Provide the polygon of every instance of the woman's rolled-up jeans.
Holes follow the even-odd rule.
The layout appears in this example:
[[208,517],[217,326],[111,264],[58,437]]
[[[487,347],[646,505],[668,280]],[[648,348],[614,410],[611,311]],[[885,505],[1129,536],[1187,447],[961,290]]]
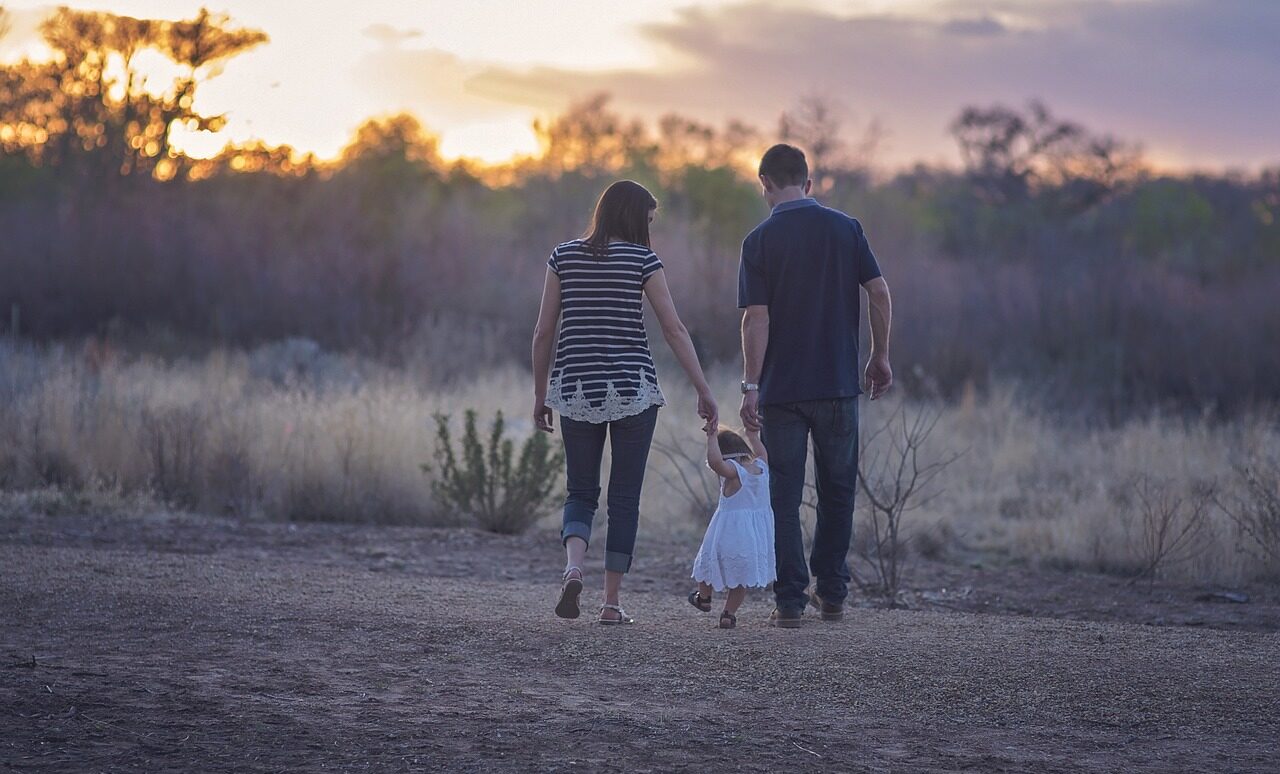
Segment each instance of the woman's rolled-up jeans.
[[605,570],[624,573],[630,570],[638,525],[640,496],[659,407],[654,406],[639,414],[606,423],[589,423],[562,416],[560,422],[566,457],[567,491],[563,514],[562,543],[570,537],[578,537],[590,544],[592,525],[599,501],[601,464],[606,436],[611,444],[611,464],[607,499],[608,519],[605,560]]

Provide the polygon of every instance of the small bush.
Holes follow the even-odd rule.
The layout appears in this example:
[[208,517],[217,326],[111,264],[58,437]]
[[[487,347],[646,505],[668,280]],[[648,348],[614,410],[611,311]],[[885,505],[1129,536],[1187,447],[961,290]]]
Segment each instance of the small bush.
[[139,440],[151,466],[151,487],[164,502],[183,508],[191,508],[198,504],[207,428],[207,421],[198,406],[178,406],[155,410],[144,408],[141,415],[141,429]]
[[[496,415],[489,434],[487,450],[477,434],[475,410],[466,410],[460,460],[454,453],[447,414],[435,414],[438,443],[435,452],[437,478],[432,483],[432,492],[440,502],[473,519],[484,530],[504,534],[520,534],[549,511],[555,500],[553,493],[564,465],[563,450],[552,451],[545,434],[536,432],[524,442],[517,462],[513,465],[514,443],[505,437],[505,421],[500,410]],[[433,469],[424,465],[425,472]]]
[[1280,462],[1260,457],[1246,464],[1236,465],[1236,473],[1239,483],[1236,496],[1220,498],[1216,503],[1235,524],[1240,534],[1242,550],[1253,558],[1268,578],[1280,579]]
[[1215,486],[1211,483],[1198,482],[1192,485],[1186,493],[1179,492],[1174,481],[1153,478],[1141,473],[1130,482],[1131,500],[1136,506],[1136,526],[1130,537],[1132,544],[1131,556],[1136,560],[1134,580],[1145,577],[1153,581],[1171,565],[1191,560],[1204,549],[1204,537],[1211,505],[1215,495]]

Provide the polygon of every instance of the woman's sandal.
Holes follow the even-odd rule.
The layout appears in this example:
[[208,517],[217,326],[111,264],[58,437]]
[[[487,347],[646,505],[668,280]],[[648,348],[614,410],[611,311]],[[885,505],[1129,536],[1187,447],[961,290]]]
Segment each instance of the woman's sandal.
[[562,586],[557,604],[554,612],[558,617],[568,619],[577,619],[580,614],[579,598],[583,589],[582,570],[577,567],[570,567],[564,573]]
[[719,628],[724,629],[732,629],[736,628],[736,615],[727,611],[722,611],[719,621]]
[[699,589],[694,589],[688,596],[688,600],[691,605],[703,612],[710,612],[712,608],[712,599],[710,596],[703,598]]
[[[635,620],[627,615],[627,614],[620,605],[605,604],[601,606],[598,623],[602,625],[627,625],[634,624]],[[619,618],[606,618],[604,614],[606,610],[610,610],[614,611],[618,614]]]

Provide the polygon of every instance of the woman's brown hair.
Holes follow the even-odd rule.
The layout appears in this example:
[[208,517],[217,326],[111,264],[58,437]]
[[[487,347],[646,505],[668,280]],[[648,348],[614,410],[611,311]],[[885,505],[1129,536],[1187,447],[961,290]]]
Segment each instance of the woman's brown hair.
[[621,180],[612,184],[602,193],[596,205],[591,225],[583,238],[596,255],[605,255],[610,239],[618,239],[650,248],[649,223],[649,213],[657,207],[657,201],[649,191],[639,184],[630,180]]

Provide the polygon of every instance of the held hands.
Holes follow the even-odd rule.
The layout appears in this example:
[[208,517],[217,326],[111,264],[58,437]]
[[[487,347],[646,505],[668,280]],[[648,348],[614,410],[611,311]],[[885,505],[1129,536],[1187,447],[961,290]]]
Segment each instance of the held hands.
[[870,399],[874,401],[886,393],[892,384],[893,376],[888,355],[873,354],[867,364],[865,371],[865,377],[867,388],[870,394]]
[[718,408],[709,387],[698,390],[698,396],[697,413],[704,421],[703,431],[709,433],[714,433],[719,424],[718,415]]

